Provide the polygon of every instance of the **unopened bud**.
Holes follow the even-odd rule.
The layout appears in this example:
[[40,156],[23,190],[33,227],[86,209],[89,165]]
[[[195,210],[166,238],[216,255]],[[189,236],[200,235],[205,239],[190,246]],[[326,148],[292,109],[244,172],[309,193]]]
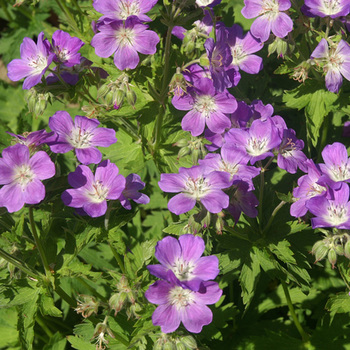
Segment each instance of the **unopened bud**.
[[117,89],[115,92],[113,99],[113,104],[118,106],[118,109],[122,104],[124,100],[125,96],[125,95],[124,91],[120,90],[122,89]]
[[109,106],[113,105],[114,99],[115,90],[111,90],[105,95],[104,99],[106,104]]
[[126,93],[126,97],[129,104],[133,107],[135,106],[137,99],[136,93],[132,90],[128,90]]
[[191,153],[191,151],[189,147],[184,147],[180,149],[178,153],[178,157],[177,158],[179,159]]
[[79,295],[77,302],[77,307],[75,310],[77,313],[81,313],[84,318],[90,317],[93,313],[97,314],[99,305],[99,302],[95,300],[95,298],[91,296],[87,295]]
[[186,347],[192,350],[197,348],[197,344],[196,341],[193,336],[187,335],[189,336],[185,336],[181,338],[181,342],[185,344]]
[[170,342],[166,342],[163,346],[163,350],[176,350],[176,345],[174,343]]
[[119,293],[116,293],[111,296],[109,300],[109,307],[115,311],[115,315],[116,317],[117,313],[121,311],[124,305],[127,298],[127,294],[123,292]]
[[187,348],[184,343],[180,342],[176,343],[176,349],[179,350],[186,350]]
[[328,261],[331,263],[333,270],[337,261],[337,255],[334,249],[333,248],[329,250],[328,255]]
[[200,65],[203,67],[209,66],[210,64],[208,57],[206,55],[202,55],[200,58]]
[[110,90],[109,84],[105,84],[101,85],[97,91],[97,99],[98,99],[105,96]]
[[350,259],[350,240],[348,240],[345,245],[344,248],[344,254],[346,258]]
[[315,263],[325,258],[327,254],[329,249],[324,240],[320,241],[317,241],[314,245],[311,252],[312,252],[313,255],[315,255]]

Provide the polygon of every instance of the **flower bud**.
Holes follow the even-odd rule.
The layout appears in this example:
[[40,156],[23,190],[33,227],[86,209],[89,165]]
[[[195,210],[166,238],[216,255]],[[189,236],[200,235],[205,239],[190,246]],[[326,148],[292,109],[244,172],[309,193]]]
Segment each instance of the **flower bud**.
[[345,243],[344,250],[344,254],[346,258],[350,259],[350,240],[349,240]]
[[126,97],[129,104],[133,107],[135,106],[137,99],[136,93],[132,90],[128,90],[126,93]]
[[169,85],[169,91],[174,93],[175,96],[183,96],[187,91],[187,85],[189,84],[185,79],[181,71],[180,67],[177,67],[176,72],[173,76]]
[[333,270],[337,261],[337,256],[336,251],[332,248],[331,248],[328,253],[328,259],[332,266],[332,268]]
[[123,292],[119,292],[121,293],[116,293],[111,296],[109,300],[109,307],[115,311],[115,315],[114,313],[115,317],[119,311],[120,312],[124,305],[127,298],[127,293]]
[[311,252],[312,252],[313,255],[315,255],[315,263],[325,258],[327,254],[329,249],[324,240],[320,241],[317,241],[314,245]]
[[114,94],[113,99],[113,104],[118,106],[118,109],[122,104],[124,100],[125,96],[125,95],[124,91],[120,89],[117,89]]
[[187,348],[184,343],[180,342],[177,342],[176,345],[176,350],[186,350]]
[[163,350],[177,350],[176,347],[176,345],[174,343],[170,342],[166,342],[163,346]]
[[109,84],[104,84],[102,85],[101,85],[97,91],[97,99],[98,99],[105,96],[110,90],[110,88]]
[[187,348],[192,350],[197,348],[197,344],[195,338],[190,335],[189,335],[181,338],[181,341]]
[[81,313],[84,318],[88,318],[90,316],[94,313],[97,314],[98,312],[99,302],[95,300],[95,298],[91,296],[87,295],[79,295],[77,302],[77,308],[74,310],[78,313]]

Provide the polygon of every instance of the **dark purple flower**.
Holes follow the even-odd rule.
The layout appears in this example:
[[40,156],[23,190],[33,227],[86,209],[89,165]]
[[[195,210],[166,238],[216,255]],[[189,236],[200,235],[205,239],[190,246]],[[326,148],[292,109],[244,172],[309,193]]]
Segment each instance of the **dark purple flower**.
[[30,159],[30,153],[28,147],[22,144],[17,144],[3,150],[0,160],[0,184],[4,185],[0,190],[0,207],[6,207],[9,212],[14,212],[19,210],[26,204],[36,204],[42,201],[45,196],[45,187],[41,181],[55,176],[55,166],[48,155],[43,151],[36,152]]
[[172,333],[179,327],[181,322],[188,331],[194,333],[200,333],[204,325],[209,325],[212,321],[212,312],[206,305],[216,303],[220,299],[222,292],[217,283],[212,281],[203,282],[199,291],[193,291],[189,289],[185,289],[175,284],[160,280],[151,285],[144,295],[149,302],[159,305],[154,312],[152,316],[152,321],[155,326],[160,326],[163,333]]
[[325,163],[319,165],[323,174],[327,176],[331,181],[330,185],[334,188],[338,188],[341,184],[341,182],[350,182],[350,159],[348,156],[346,147],[342,144],[336,141],[334,144],[328,145],[323,149],[322,153],[322,157]]
[[54,57],[54,61],[64,64],[66,66],[70,67],[80,63],[81,56],[78,52],[85,43],[76,37],[72,37],[67,33],[61,30],[58,30],[53,33],[52,38],[52,49],[55,55]]
[[7,133],[16,138],[16,142],[27,146],[30,150],[34,150],[38,148],[40,145],[45,144],[48,139],[53,135],[53,131],[49,133],[44,129],[36,131],[22,134],[24,135],[19,135],[9,132]]
[[213,85],[213,81],[208,78],[205,78],[195,81],[194,87],[189,94],[180,97],[175,95],[172,100],[174,107],[180,110],[190,110],[184,117],[181,123],[183,130],[190,131],[193,136],[197,136],[203,133],[206,124],[213,133],[221,133],[231,126],[230,118],[225,114],[234,112],[238,106],[235,98],[227,92],[220,93],[216,91]]
[[349,191],[349,187],[346,183],[342,183],[339,189],[335,190],[330,189],[328,194],[325,196],[319,196],[311,198],[306,204],[307,209],[317,217],[311,219],[312,225],[313,228],[326,227],[334,227],[340,229],[350,229],[350,212]]
[[282,141],[278,149],[277,164],[281,169],[283,169],[292,174],[296,174],[298,167],[303,171],[307,171],[305,164],[307,157],[302,151],[304,147],[304,142],[296,138],[294,129],[284,129],[283,134]]
[[64,191],[61,197],[64,204],[74,208],[82,208],[86,214],[92,217],[98,217],[104,215],[107,209],[107,200],[117,200],[120,196],[125,187],[125,178],[121,175],[119,175],[117,166],[108,160],[105,160],[97,166],[94,176],[91,170],[87,166],[83,165],[78,166],[76,170],[68,175],[68,182],[74,188]]
[[209,68],[213,81],[214,86],[219,92],[223,92],[227,88],[231,87],[232,85],[229,77],[226,73],[226,69],[230,64],[232,62],[232,58],[229,46],[225,42],[221,41],[214,42],[214,39],[208,38],[205,43],[204,46],[206,50],[210,65]]
[[204,241],[201,237],[188,234],[180,236],[178,240],[170,236],[167,236],[157,243],[155,250],[155,256],[161,264],[147,266],[150,273],[157,277],[179,285],[185,288],[197,291],[200,289],[201,282],[215,279],[219,272],[219,262],[217,257],[213,255],[202,257],[205,247]]
[[148,22],[152,20],[144,13],[149,12],[155,5],[158,0],[93,0],[93,6],[95,10],[105,15],[100,19],[108,18],[114,20],[125,20],[131,16],[137,16],[141,22]]
[[311,58],[315,60],[318,64],[322,64],[323,69],[326,74],[325,80],[327,89],[332,92],[337,93],[341,87],[343,79],[342,76],[343,76],[350,81],[350,46],[345,40],[340,40],[337,46],[333,46],[329,48],[328,43],[326,39],[322,38],[320,42],[311,55]]
[[106,58],[114,54],[114,63],[118,69],[123,70],[127,68],[135,69],[139,62],[138,52],[148,55],[156,53],[156,46],[160,40],[158,36],[154,31],[147,30],[148,26],[140,23],[138,19],[134,16],[128,17],[125,21],[119,20],[110,22],[108,21],[101,22],[98,26],[99,33],[96,34],[92,39],[91,44],[95,49],[96,55]]
[[318,16],[319,17],[324,17],[329,16],[332,18],[336,18],[342,16],[347,16],[350,11],[350,4],[348,0],[305,0],[305,4],[301,7],[302,12],[307,16],[312,17]]
[[141,179],[139,175],[135,174],[130,174],[126,177],[126,181],[125,188],[118,200],[122,203],[121,204],[125,209],[130,210],[132,209],[129,199],[130,199],[139,204],[145,204],[149,203],[150,200],[148,196],[144,194],[139,192],[141,190],[145,187],[145,183],[141,181]]
[[350,137],[350,121],[348,121],[344,123],[342,136],[345,137]]
[[271,120],[271,118],[264,120],[258,119],[253,121],[250,128],[247,130],[237,129],[233,128],[226,133],[225,138],[227,145],[234,145],[246,153],[253,165],[256,161],[261,160],[273,155],[272,150],[280,145],[281,141],[278,130]]
[[38,35],[37,44],[30,38],[24,38],[20,48],[21,59],[13,59],[8,65],[8,77],[13,81],[18,81],[26,77],[26,78],[23,84],[23,89],[29,89],[40,83],[42,78],[53,59],[53,53],[51,53],[51,46],[47,39],[44,39],[44,33],[42,32]]
[[290,214],[295,217],[301,217],[305,215],[307,211],[306,203],[312,198],[316,196],[323,196],[327,194],[327,188],[326,184],[322,180],[322,175],[321,171],[318,166],[314,164],[313,160],[306,160],[305,164],[308,174],[303,176],[298,179],[298,187],[294,188],[293,193],[293,197],[297,199],[291,206],[290,210]]
[[229,187],[231,184],[229,173],[216,171],[208,173],[204,167],[199,166],[195,166],[191,168],[185,168],[181,167],[179,170],[179,174],[161,174],[160,180],[158,184],[162,191],[174,193],[181,192],[169,200],[168,209],[172,212],[178,215],[190,211],[195,205],[197,201],[200,201],[207,210],[212,213],[217,213],[228,206],[229,198],[221,189]]
[[99,163],[102,158],[102,154],[95,146],[108,147],[117,141],[114,130],[106,128],[98,128],[99,122],[97,119],[90,119],[84,116],[76,116],[74,122],[67,111],[59,111],[49,118],[49,126],[55,133],[48,144],[49,144],[52,152],[57,153],[66,153],[74,149],[78,160],[83,164]]
[[258,17],[252,24],[250,29],[252,34],[263,42],[267,41],[271,31],[276,36],[283,39],[293,28],[293,22],[289,16],[281,11],[287,11],[291,6],[291,2],[288,0],[244,0],[245,5],[242,10],[242,13],[245,18],[250,19]]

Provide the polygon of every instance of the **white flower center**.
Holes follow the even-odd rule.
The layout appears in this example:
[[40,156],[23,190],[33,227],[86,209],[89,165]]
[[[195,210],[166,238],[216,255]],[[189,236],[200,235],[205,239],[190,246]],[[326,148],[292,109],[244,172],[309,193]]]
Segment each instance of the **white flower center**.
[[232,47],[231,46],[232,64],[236,66],[237,66],[244,61],[245,57],[247,56],[243,49],[242,45],[236,45]]
[[83,149],[91,147],[91,138],[93,137],[93,133],[83,130],[79,127],[77,127],[72,129],[71,133],[67,138],[67,142],[69,142],[74,148]]
[[347,211],[344,206],[345,205],[338,205],[331,203],[329,207],[327,207],[328,214],[326,217],[327,221],[333,226],[336,226],[341,224],[347,221],[348,220]]
[[348,168],[347,164],[342,163],[341,166],[335,166],[330,168],[330,176],[332,180],[337,182],[340,181],[345,181],[349,179],[350,177],[349,166]]
[[28,164],[22,164],[14,169],[14,174],[13,181],[17,183],[23,187],[26,187],[29,183],[33,181],[35,177],[35,175],[31,168]]
[[33,68],[33,70],[32,74],[38,74],[42,72],[47,66],[47,59],[46,57],[41,55],[37,55],[37,56],[29,58],[28,57],[29,62],[28,65]]
[[137,0],[123,0],[119,2],[119,11],[117,14],[122,20],[126,20],[128,17],[133,15],[138,16],[140,12],[139,3],[139,1]]
[[68,60],[69,58],[69,53],[67,49],[61,49],[57,48],[56,53],[56,55],[57,57],[60,62],[64,62]]
[[280,148],[280,153],[283,157],[287,158],[289,157],[293,157],[294,153],[294,152],[296,149],[296,145],[292,140],[291,138],[287,138],[287,139],[283,141],[283,143]]
[[338,0],[324,0],[320,2],[323,3],[319,6],[319,10],[323,13],[330,16],[336,14],[342,10],[343,6],[340,5],[340,1]]
[[185,185],[186,189],[185,192],[186,192],[192,197],[196,199],[200,199],[201,198],[209,191],[210,187],[206,180],[201,177],[200,177],[196,179],[190,178],[188,179]]
[[92,191],[87,193],[87,195],[89,199],[90,202],[96,203],[100,203],[104,201],[105,201],[109,191],[109,188],[104,186],[102,182],[101,181],[97,181],[92,185],[93,189]]
[[192,262],[185,261],[181,258],[178,258],[174,263],[172,267],[172,270],[177,278],[181,281],[187,280],[191,279],[194,268],[194,265],[190,263]]
[[181,309],[184,308],[193,303],[194,299],[194,293],[193,291],[188,289],[184,289],[179,286],[175,286],[169,293],[168,299],[170,303],[176,307],[177,309]]
[[210,95],[203,95],[197,97],[194,104],[194,109],[198,112],[200,113],[207,118],[210,117],[211,113],[215,112],[217,108],[216,102],[214,97]]
[[119,43],[119,44],[121,47],[128,46],[132,46],[134,40],[135,34],[133,30],[133,29],[128,28],[120,27],[116,33],[116,38]]
[[209,5],[214,1],[212,0],[196,0],[197,5],[203,7],[205,7]]
[[263,0],[262,7],[261,12],[260,10],[260,15],[262,15],[266,14],[267,15],[269,19],[274,19],[278,16],[279,12],[279,4],[278,0]]
[[333,70],[340,70],[343,64],[344,60],[343,56],[336,53],[336,50],[335,50],[331,48],[330,51],[329,56],[329,60],[325,68],[326,71],[330,69]]
[[258,156],[263,154],[269,150],[267,147],[266,148],[268,142],[266,138],[261,139],[257,139],[253,137],[252,137],[248,139],[248,143],[246,147],[246,149],[247,153],[253,156]]
[[316,183],[315,183],[308,189],[307,193],[307,197],[311,197],[310,198],[318,195],[321,194],[327,190],[326,188]]
[[221,160],[219,170],[221,171],[228,172],[231,176],[231,177],[237,173],[239,169],[239,164],[236,164],[228,163],[223,160]]

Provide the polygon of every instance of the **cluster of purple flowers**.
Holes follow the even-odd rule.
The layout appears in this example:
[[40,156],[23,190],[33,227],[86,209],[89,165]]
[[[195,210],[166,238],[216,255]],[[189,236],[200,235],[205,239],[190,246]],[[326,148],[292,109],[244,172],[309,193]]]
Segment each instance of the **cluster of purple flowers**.
[[97,32],[90,43],[95,49],[96,55],[106,58],[114,54],[114,62],[117,68],[121,70],[128,69],[135,69],[139,62],[138,53],[149,55],[156,53],[156,46],[159,41],[158,35],[152,31],[142,22],[149,22],[152,20],[145,14],[155,6],[158,0],[94,0],[93,3],[95,10],[103,14],[97,22],[94,27]]
[[153,325],[161,327],[162,332],[167,333],[173,332],[179,327],[181,322],[188,331],[195,333],[201,332],[203,326],[212,323],[212,311],[205,305],[217,303],[222,295],[222,291],[219,287],[218,283],[210,281],[216,278],[219,272],[219,262],[216,256],[208,256],[202,257],[205,247],[205,243],[201,237],[188,234],[180,236],[178,240],[170,236],[164,238],[158,242],[155,251],[155,256],[161,264],[147,266],[149,272],[155,276],[161,279],[152,284],[146,292],[145,296],[149,302],[159,305],[154,312],[152,316]]
[[350,210],[349,193],[350,171],[350,158],[348,157],[346,147],[340,143],[336,142],[326,146],[322,152],[324,163],[316,164],[311,160],[305,162],[307,169],[303,171],[308,174],[301,177],[298,181],[298,186],[293,190],[293,195],[297,200],[291,206],[291,215],[297,217],[304,216],[309,210],[315,217],[311,219],[313,228],[324,227],[333,227],[341,229],[350,229]]
[[62,77],[65,82],[72,85],[76,84],[79,78],[79,67],[90,64],[78,52],[84,44],[80,39],[71,36],[67,33],[61,30],[56,30],[52,36],[52,44],[46,39],[44,39],[44,32],[39,33],[36,44],[32,39],[25,37],[20,47],[20,51],[21,59],[15,59],[8,64],[8,76],[11,80],[16,81],[26,78],[23,84],[23,89],[29,89],[41,82],[45,74],[52,62],[55,62],[56,66],[46,78],[48,83],[52,83],[58,81],[56,74]]
[[[253,178],[259,175],[262,160],[270,157],[269,164],[275,157],[279,167],[290,173],[296,173],[298,168],[306,170],[305,162],[307,158],[302,151],[304,145],[303,141],[296,138],[295,131],[287,127],[282,117],[273,114],[273,109],[271,105],[264,106],[261,101],[254,101],[250,106],[243,102],[237,102],[232,98],[221,99],[228,105],[236,107],[232,113],[227,113],[225,119],[229,122],[215,132],[209,127],[211,114],[200,115],[200,111],[194,107],[192,113],[193,117],[206,119],[208,127],[204,136],[213,143],[207,146],[210,152],[214,152],[220,149],[220,153],[210,153],[202,160],[198,160],[200,164],[189,169],[181,167],[178,174],[162,174],[159,183],[160,188],[165,192],[180,193],[169,200],[168,209],[178,215],[190,211],[199,202],[211,213],[217,213],[226,208],[237,222],[242,212],[251,217],[256,217],[258,202],[253,192],[254,188]],[[206,96],[206,106],[210,103],[215,106],[219,104],[218,94],[208,92]],[[188,94],[183,97],[174,97],[176,107],[181,99],[189,101],[188,106],[195,106],[197,100]],[[210,79],[202,78],[205,84],[209,84]],[[197,124],[193,119],[192,128]],[[252,166],[257,162],[259,163],[259,167]]]
[[[3,151],[3,158],[0,158],[0,179],[3,186],[0,191],[0,206],[5,206],[9,212],[17,211],[22,208],[24,204],[36,204],[45,198],[45,186],[39,181],[55,176],[55,166],[45,151],[38,151],[40,146],[47,144],[53,153],[66,153],[74,149],[78,160],[82,164],[74,172],[69,174],[68,181],[73,188],[63,192],[62,199],[65,205],[79,209],[78,213],[96,217],[104,215],[107,209],[107,200],[119,200],[122,206],[127,210],[131,209],[130,199],[141,204],[149,203],[149,196],[138,192],[143,189],[145,185],[137,174],[130,174],[126,178],[119,174],[117,166],[108,160],[101,162],[103,156],[96,146],[108,147],[117,141],[114,129],[98,128],[99,123],[96,119],[92,119],[82,116],[76,116],[74,122],[68,113],[64,111],[57,111],[49,120],[49,126],[53,132],[47,133],[44,129],[29,134],[27,137],[12,134],[19,143],[8,148]],[[87,164],[99,164],[94,175]],[[30,159],[30,151],[34,154]]]

